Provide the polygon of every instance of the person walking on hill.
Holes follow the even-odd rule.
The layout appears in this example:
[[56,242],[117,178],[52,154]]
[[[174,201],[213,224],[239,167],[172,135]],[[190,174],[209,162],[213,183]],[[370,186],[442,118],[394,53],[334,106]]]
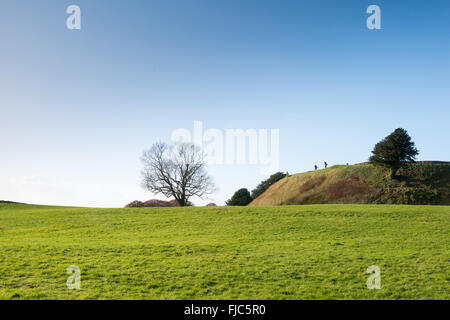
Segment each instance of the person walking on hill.
[[315,171],[317,171],[318,167],[317,165],[314,165]]
[[325,169],[327,168],[328,164],[328,163],[324,161],[324,165]]

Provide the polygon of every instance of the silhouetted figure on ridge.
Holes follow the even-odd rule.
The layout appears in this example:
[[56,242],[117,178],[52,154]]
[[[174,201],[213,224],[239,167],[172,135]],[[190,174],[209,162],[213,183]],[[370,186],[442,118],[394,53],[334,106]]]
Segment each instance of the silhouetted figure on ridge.
[[327,168],[328,164],[329,163],[325,162],[324,163],[325,170]]
[[315,171],[317,171],[318,167],[317,165],[314,165]]

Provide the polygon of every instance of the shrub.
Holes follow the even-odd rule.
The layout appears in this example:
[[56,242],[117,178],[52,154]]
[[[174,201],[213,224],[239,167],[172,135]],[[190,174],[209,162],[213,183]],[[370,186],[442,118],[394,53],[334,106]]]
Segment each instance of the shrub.
[[[148,207],[178,207],[179,205],[177,201],[175,200],[168,201],[156,199],[152,199],[147,201],[143,202],[136,200],[126,205],[125,208],[129,208]],[[186,205],[187,206],[194,206],[193,203],[188,201]]]
[[[171,200],[170,202],[169,200],[170,206],[174,207],[178,207],[180,206],[178,202],[175,200]],[[184,206],[188,206],[190,207],[195,205],[192,202],[188,201],[187,201]]]
[[281,172],[277,172],[269,177],[269,178],[263,181],[253,190],[251,195],[252,199],[255,199],[262,194],[273,184],[282,179],[286,177],[286,174],[285,174]]
[[161,200],[155,199],[150,200],[146,201],[142,204],[144,204],[144,207],[173,207],[173,205],[168,201]]
[[252,200],[252,196],[251,198],[250,193],[247,188],[242,188],[235,192],[231,199],[227,200],[226,203],[229,206],[247,206]]
[[144,207],[144,203],[140,201],[136,200],[134,201],[133,201],[125,206],[125,208],[131,208]]

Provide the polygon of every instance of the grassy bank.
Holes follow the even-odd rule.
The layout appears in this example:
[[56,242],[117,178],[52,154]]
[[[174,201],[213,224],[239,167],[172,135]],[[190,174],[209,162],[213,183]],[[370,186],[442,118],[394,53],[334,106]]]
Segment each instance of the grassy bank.
[[272,185],[268,190],[252,202],[252,206],[288,205],[305,204],[328,204],[332,203],[339,204],[419,204],[450,205],[450,163],[417,163],[400,170],[396,179],[390,179],[390,170],[368,164],[364,164],[348,166],[334,166],[327,169],[302,173],[289,176]]

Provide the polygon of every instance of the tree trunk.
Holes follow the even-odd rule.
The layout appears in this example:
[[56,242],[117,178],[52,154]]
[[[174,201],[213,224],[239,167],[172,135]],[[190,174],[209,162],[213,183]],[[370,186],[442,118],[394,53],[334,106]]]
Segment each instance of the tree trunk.
[[177,199],[178,204],[181,208],[182,207],[186,206],[186,201],[183,199]]
[[397,171],[398,171],[398,168],[391,168],[391,173],[390,177],[391,179],[395,179]]

